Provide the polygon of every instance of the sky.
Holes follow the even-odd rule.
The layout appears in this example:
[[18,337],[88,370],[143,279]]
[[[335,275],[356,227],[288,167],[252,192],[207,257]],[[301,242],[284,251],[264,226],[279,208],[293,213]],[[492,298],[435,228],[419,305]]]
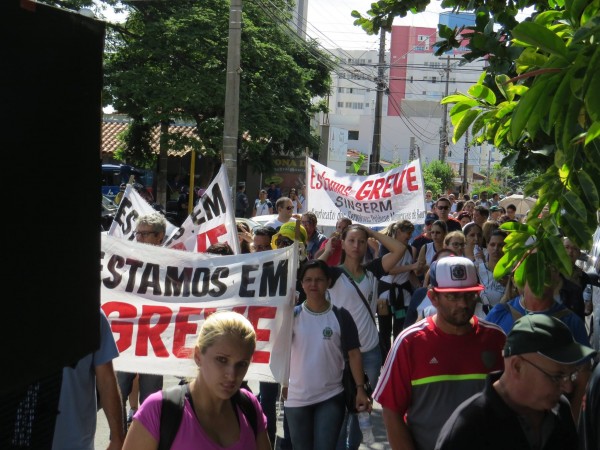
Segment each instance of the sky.
[[[355,20],[351,15],[351,10],[356,10],[365,15],[371,4],[372,0],[308,0],[307,34],[319,41],[322,46],[329,49],[338,47],[346,49],[368,49],[379,50],[379,36],[370,36],[359,27],[352,24]],[[394,21],[393,25],[423,26],[437,28],[439,12],[443,11],[439,1],[432,0],[426,11],[418,14],[409,14],[403,18],[397,17]]]

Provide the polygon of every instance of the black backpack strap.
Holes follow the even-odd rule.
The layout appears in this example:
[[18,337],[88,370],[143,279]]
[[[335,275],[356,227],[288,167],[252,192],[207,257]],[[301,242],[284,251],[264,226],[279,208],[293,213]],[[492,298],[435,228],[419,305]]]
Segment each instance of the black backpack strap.
[[160,421],[158,450],[169,450],[174,440],[179,428],[183,414],[186,393],[188,389],[188,384],[177,385],[162,389],[162,405]]
[[237,404],[251,426],[256,438],[258,429],[257,421],[257,413],[255,407],[250,398],[245,392],[238,390],[231,399],[234,409]]

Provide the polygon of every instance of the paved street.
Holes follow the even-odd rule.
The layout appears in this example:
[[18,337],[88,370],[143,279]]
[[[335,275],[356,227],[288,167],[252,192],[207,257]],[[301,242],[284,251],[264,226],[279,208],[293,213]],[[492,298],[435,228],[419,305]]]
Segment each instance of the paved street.
[[[379,404],[375,403],[372,418],[372,422],[374,427],[375,443],[368,445],[361,445],[359,449],[364,450],[370,449],[373,450],[383,450],[391,448],[388,444],[381,414],[381,408]],[[106,448],[108,441],[109,432],[105,416],[101,409],[98,414],[98,424],[95,442],[96,449],[100,450]],[[283,427],[282,414],[278,414],[278,426],[277,431],[278,437],[283,437]],[[165,385],[169,385],[177,384],[179,380],[174,377],[165,377]],[[258,392],[258,383],[250,382],[250,386],[253,392]]]

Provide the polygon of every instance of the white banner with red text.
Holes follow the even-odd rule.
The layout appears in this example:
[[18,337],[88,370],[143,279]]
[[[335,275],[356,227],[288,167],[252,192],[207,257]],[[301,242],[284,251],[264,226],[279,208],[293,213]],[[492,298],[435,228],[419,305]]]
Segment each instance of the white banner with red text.
[[193,252],[205,252],[210,245],[217,243],[228,243],[233,250],[234,254],[240,254],[240,249],[235,218],[235,211],[233,207],[231,189],[229,185],[226,168],[224,163],[217,174],[198,201],[193,210],[176,233],[170,236],[164,246],[170,248],[185,250]]
[[[135,237],[136,219],[140,216],[157,212],[133,187],[131,184],[127,184],[125,191],[114,219],[108,232],[109,235],[134,241]],[[178,227],[167,220],[167,224],[165,236],[169,236],[177,231]]]
[[335,171],[307,157],[307,178],[306,182],[307,200],[307,211],[312,211],[317,217],[319,225],[334,225],[342,217],[350,218],[353,222],[374,227],[382,227],[399,220],[409,220],[415,224],[424,224],[425,213],[425,193],[420,160],[415,160],[405,165],[379,174],[364,176],[348,174]]
[[246,378],[250,380],[285,382],[289,375],[289,359],[294,302],[296,293],[297,245],[272,251],[230,256],[211,255],[170,249],[103,235],[101,258],[101,305],[109,320],[120,354],[114,361],[115,370],[187,377],[195,375],[197,368],[193,360],[193,351],[199,331],[204,319],[215,311],[224,309],[238,311],[249,319],[257,332],[257,346]]

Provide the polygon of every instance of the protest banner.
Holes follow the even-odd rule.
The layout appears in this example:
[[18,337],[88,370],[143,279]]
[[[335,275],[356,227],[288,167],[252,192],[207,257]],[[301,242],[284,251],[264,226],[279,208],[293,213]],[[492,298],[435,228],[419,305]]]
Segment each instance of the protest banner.
[[335,225],[340,218],[346,217],[357,223],[372,227],[382,227],[399,220],[409,220],[415,224],[424,223],[425,213],[425,193],[420,160],[415,160],[403,166],[382,173],[366,176],[361,176],[338,172],[320,164],[311,158],[307,158],[307,178],[306,182],[307,200],[307,211],[312,211],[316,216],[320,225]]
[[223,309],[233,310],[247,316],[257,332],[257,346],[246,378],[250,380],[285,382],[289,375],[289,359],[298,255],[297,244],[278,250],[231,256],[220,256],[174,250],[103,235],[101,257],[101,305],[109,320],[120,354],[114,361],[115,370],[187,377],[194,376],[196,369],[193,359],[193,350],[197,336],[204,319],[213,312]]
[[[126,188],[118,208],[117,212],[109,230],[108,235],[129,240],[135,240],[136,219],[143,215],[157,212],[133,187],[130,183]],[[173,224],[167,220],[167,226],[165,235],[169,236],[176,232],[178,228]]]
[[231,189],[228,181],[226,168],[223,164],[218,173],[202,195],[193,210],[175,234],[171,235],[164,245],[165,247],[193,252],[205,252],[210,245],[220,242],[229,244],[235,254],[240,254],[240,249],[235,218],[235,211],[233,207]]

